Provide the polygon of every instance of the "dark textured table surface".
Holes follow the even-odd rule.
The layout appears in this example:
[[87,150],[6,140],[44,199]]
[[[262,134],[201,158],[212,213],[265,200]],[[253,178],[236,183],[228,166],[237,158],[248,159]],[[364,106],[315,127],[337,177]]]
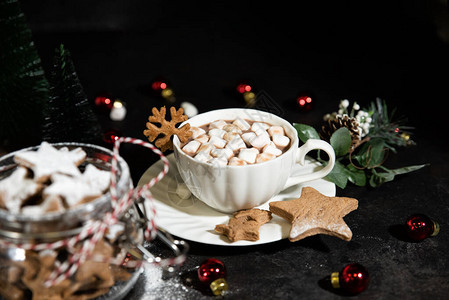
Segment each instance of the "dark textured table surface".
[[[327,287],[325,277],[351,262],[358,262],[369,270],[371,281],[368,289],[353,299],[449,299],[449,165],[447,111],[449,68],[449,10],[443,1],[388,1],[365,4],[350,4],[346,2],[311,5],[269,2],[265,5],[249,2],[177,3],[158,1],[47,1],[23,1],[22,7],[29,22],[38,51],[46,68],[50,66],[55,47],[62,43],[70,50],[79,77],[89,98],[93,100],[97,92],[106,91],[126,102],[128,114],[125,120],[116,123],[100,115],[104,130],[114,128],[122,131],[124,135],[144,139],[142,132],[152,107],[163,105],[163,101],[150,93],[149,83],[157,76],[166,76],[177,94],[177,102],[188,101],[196,105],[201,112],[219,108],[245,106],[243,100],[229,92],[241,78],[251,80],[256,91],[261,92],[280,107],[278,114],[289,121],[318,126],[323,115],[336,110],[340,100],[345,98],[365,105],[379,97],[387,101],[389,107],[396,107],[399,115],[408,116],[408,124],[416,128],[412,137],[418,145],[403,149],[388,158],[386,165],[393,167],[429,163],[427,168],[404,175],[378,188],[366,188],[350,185],[344,190],[337,188],[337,196],[353,197],[359,199],[359,208],[344,218],[354,233],[350,243],[330,236],[314,236],[294,243],[284,240],[263,245],[244,247],[223,247],[190,242],[190,252],[179,277],[151,284],[151,278],[141,278],[129,298],[191,299],[212,298],[210,294],[189,281],[195,268],[206,258],[214,257],[223,261],[228,269],[229,299],[333,299],[347,296]],[[426,214],[441,224],[440,235],[417,243],[408,241],[399,230],[406,217],[417,212]],[[126,144],[120,151],[130,166],[135,184],[143,173],[157,158],[146,150]],[[308,112],[300,112],[295,105],[295,97],[302,91],[314,96],[315,108]],[[142,285],[150,288],[151,292],[142,293]]]

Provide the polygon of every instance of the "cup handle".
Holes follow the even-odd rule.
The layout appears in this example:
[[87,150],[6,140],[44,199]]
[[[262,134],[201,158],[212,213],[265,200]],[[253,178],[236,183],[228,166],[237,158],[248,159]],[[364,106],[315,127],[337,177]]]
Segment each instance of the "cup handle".
[[324,141],[316,139],[308,139],[306,143],[300,147],[298,149],[296,156],[296,162],[303,166],[305,163],[305,158],[306,154],[312,150],[323,150],[328,154],[329,158],[328,164],[323,168],[315,172],[308,174],[304,174],[296,176],[289,177],[284,187],[284,189],[289,187],[303,182],[315,180],[320,179],[324,177],[331,172],[334,166],[335,162],[335,154],[334,150],[330,144]]

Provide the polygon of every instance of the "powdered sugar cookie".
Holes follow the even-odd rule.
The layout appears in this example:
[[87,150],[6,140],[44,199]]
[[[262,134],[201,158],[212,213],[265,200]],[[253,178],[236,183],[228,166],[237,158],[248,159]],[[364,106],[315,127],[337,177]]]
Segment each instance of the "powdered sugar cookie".
[[85,172],[78,176],[74,177],[61,174],[55,174],[51,175],[51,179],[52,183],[43,191],[44,198],[58,196],[63,198],[68,208],[72,207],[91,201],[96,198],[101,196],[109,186],[110,178],[110,172],[97,169],[94,165],[87,165]]
[[77,177],[72,177],[61,174],[54,174],[51,176],[52,180],[52,184],[47,187],[43,192],[44,198],[49,197],[59,196],[64,199],[66,206],[69,208],[91,201],[96,198],[101,196],[103,194],[100,190],[92,188],[92,186],[83,180],[82,180],[81,176]]
[[80,179],[90,185],[94,189],[96,189],[103,193],[104,192],[106,191],[110,184],[110,172],[108,171],[101,170],[97,168],[94,165],[88,164],[84,172],[81,176]]
[[22,214],[27,215],[41,215],[50,212],[61,212],[65,210],[65,208],[62,200],[60,196],[58,196],[52,195],[54,196],[46,197],[44,200],[41,204],[37,205],[29,205],[22,207],[21,212]]
[[23,167],[18,167],[11,175],[0,182],[0,205],[5,208],[12,213],[19,213],[22,205],[28,198],[37,194],[42,190],[43,186],[42,184],[34,182],[32,179],[28,178],[28,170]]
[[77,166],[81,164],[86,159],[86,152],[80,148],[69,151],[64,149],[60,150],[57,149],[47,142],[43,142],[37,151],[28,151],[17,153],[14,158],[14,161],[20,165],[27,167],[33,170],[35,180],[39,182],[44,182],[49,178],[51,174],[58,173],[74,176],[80,175],[80,171]]

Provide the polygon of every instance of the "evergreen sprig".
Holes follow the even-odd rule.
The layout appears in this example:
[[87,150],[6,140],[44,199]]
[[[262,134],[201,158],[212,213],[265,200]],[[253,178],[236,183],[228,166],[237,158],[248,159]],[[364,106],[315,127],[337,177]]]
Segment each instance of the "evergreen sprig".
[[378,97],[375,102],[371,102],[369,108],[367,109],[372,116],[372,124],[370,130],[370,137],[374,138],[378,137],[384,140],[388,147],[394,152],[396,152],[396,147],[402,147],[414,144],[414,142],[408,138],[403,138],[406,136],[410,136],[413,129],[413,127],[405,126],[407,119],[403,118],[394,119],[396,110],[392,110],[390,114],[385,101],[383,101]]
[[[377,98],[376,101],[371,103],[368,114],[372,119],[369,132],[355,147],[351,147],[352,143],[352,138],[348,128],[342,127],[335,131],[330,138],[330,143],[334,150],[336,155],[336,161],[333,170],[328,174],[326,178],[334,183],[339,187],[343,189],[347,186],[348,181],[358,186],[364,186],[368,185],[376,187],[386,182],[394,180],[395,176],[420,169],[427,164],[410,166],[394,169],[389,169],[383,165],[387,158],[388,151],[396,151],[396,147],[414,145],[410,138],[410,131],[404,131],[412,128],[404,125],[404,118],[399,121],[392,118],[394,113],[388,114],[388,109],[386,103]],[[312,127],[308,125],[293,123],[295,128],[301,141],[305,143],[309,139],[320,139],[318,132]],[[317,160],[325,166],[328,161],[322,160],[319,154]]]

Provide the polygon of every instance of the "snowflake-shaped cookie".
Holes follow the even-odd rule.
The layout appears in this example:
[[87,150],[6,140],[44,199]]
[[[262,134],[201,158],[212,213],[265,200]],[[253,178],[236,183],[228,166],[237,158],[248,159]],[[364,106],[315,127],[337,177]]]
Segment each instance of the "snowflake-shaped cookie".
[[[174,135],[177,135],[181,142],[185,143],[192,134],[192,132],[190,129],[190,124],[187,123],[177,129],[176,124],[187,120],[189,118],[182,113],[184,113],[183,108],[179,108],[177,111],[175,107],[170,107],[171,120],[169,121],[165,120],[166,110],[165,106],[158,111],[155,107],[152,110],[153,115],[148,117],[149,122],[146,123],[147,129],[143,132],[145,136],[147,136],[149,141],[151,142],[155,141],[155,146],[159,148],[163,153],[167,150],[173,150],[173,144],[170,138]],[[152,124],[154,123],[159,123],[159,125]]]

